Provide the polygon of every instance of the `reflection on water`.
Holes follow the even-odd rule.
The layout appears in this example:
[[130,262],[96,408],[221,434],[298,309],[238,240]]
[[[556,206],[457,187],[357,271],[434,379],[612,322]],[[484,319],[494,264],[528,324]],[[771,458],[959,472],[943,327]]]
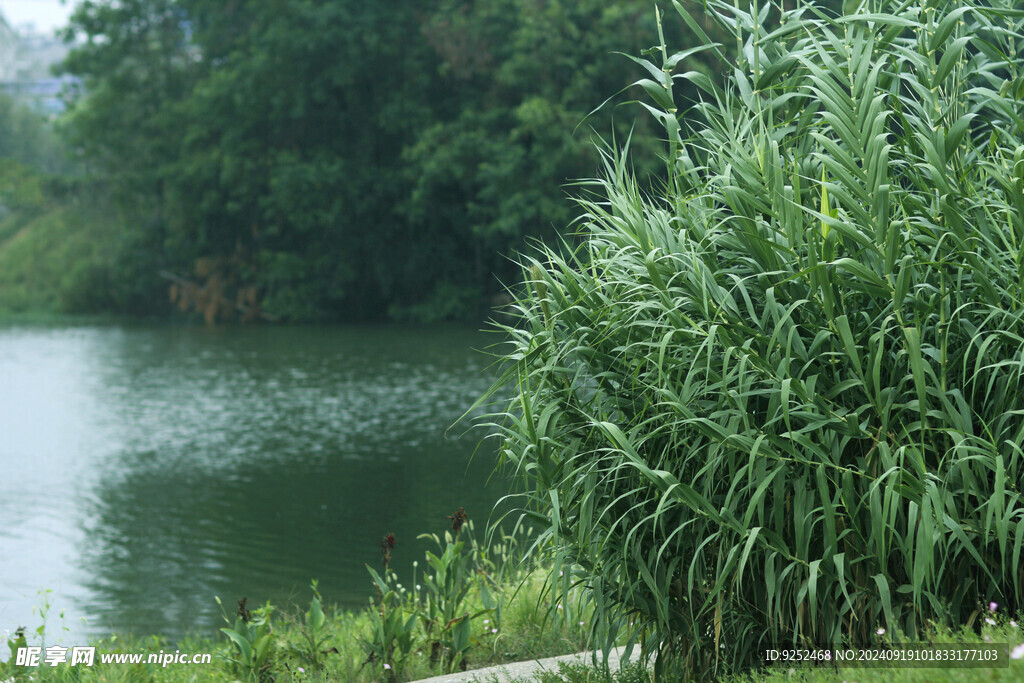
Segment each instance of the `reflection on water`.
[[401,328],[302,328],[210,329],[191,327],[150,327],[0,328],[0,615],[0,628],[37,627],[37,590],[51,588],[56,608],[67,608],[69,635],[116,630],[179,635],[188,630],[212,630],[219,618],[214,595],[230,606],[240,597],[283,604],[308,598],[308,580],[317,577],[326,599],[355,608],[364,604],[370,591],[364,564],[377,562],[380,536],[396,533],[395,565],[408,566],[424,552],[417,533],[443,530],[447,514],[462,504],[482,524],[505,484],[489,480],[494,450],[476,447],[480,434],[448,428],[489,384],[488,357],[475,351],[494,339],[469,330]]

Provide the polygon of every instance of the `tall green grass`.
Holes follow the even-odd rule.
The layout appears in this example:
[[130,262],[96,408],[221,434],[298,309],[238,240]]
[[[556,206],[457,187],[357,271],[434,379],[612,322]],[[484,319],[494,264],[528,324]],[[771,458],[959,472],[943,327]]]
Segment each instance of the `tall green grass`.
[[97,210],[74,205],[60,205],[43,208],[36,213],[14,213],[0,220],[0,315],[13,313],[54,314],[63,313],[94,314],[111,308],[111,300],[115,298],[111,277],[117,265],[113,244],[117,246],[122,227],[116,219]]
[[[723,86],[686,67],[688,51],[672,54],[662,45],[660,65],[642,58],[649,111],[666,125],[669,173],[666,184],[648,197],[631,177],[625,155],[607,154],[605,173],[582,201],[581,243],[524,259],[526,287],[516,301],[520,319],[509,327],[509,366],[499,383],[514,395],[494,419],[504,441],[502,452],[524,483],[527,513],[561,554],[562,585],[577,581],[590,589],[597,646],[625,634],[656,654],[660,676],[705,677],[755,666],[769,646],[919,639],[929,624],[977,626],[989,600],[1014,613],[1024,606],[1024,510],[1020,490],[1024,466],[1024,97],[1022,5],[1010,0],[867,0],[849,3],[841,17],[792,3],[706,1],[707,20],[674,2],[679,16],[703,41],[708,19],[734,37],[738,49]],[[682,115],[672,89],[683,79],[703,93]],[[703,48],[729,56],[709,41]]]

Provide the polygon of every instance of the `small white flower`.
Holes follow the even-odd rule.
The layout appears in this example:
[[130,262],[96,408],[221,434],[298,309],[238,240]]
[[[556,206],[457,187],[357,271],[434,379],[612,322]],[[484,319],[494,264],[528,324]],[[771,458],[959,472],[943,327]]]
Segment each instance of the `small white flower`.
[[387,663],[383,663],[385,664],[383,665],[385,670],[389,670],[391,669],[391,665]]
[[879,635],[883,635],[886,633],[885,629],[880,627],[876,630],[876,634]]
[[1009,623],[1011,627],[1016,628],[1018,627],[1018,625],[1015,621],[1011,620]]
[[996,623],[993,619],[986,617],[985,620],[986,623],[993,626],[997,624]]
[[421,590],[421,585],[419,584],[416,585],[416,589],[417,591]]
[[305,673],[305,669],[304,668],[300,666],[301,667],[297,667],[298,672],[303,673]]
[[995,612],[998,608],[998,604],[997,603],[993,601],[988,604],[989,611]]
[[1020,659],[1024,658],[1024,642],[1016,647],[1011,651],[1010,656],[1013,659]]
[[496,628],[492,628],[491,631],[492,634],[498,632],[498,629]]
[[489,620],[488,619],[484,619],[482,623],[484,624],[488,624],[489,622]]

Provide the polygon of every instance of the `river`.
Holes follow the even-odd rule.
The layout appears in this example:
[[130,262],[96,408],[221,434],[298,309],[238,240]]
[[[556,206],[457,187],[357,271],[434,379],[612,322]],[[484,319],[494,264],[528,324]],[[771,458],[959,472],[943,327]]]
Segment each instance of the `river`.
[[212,634],[222,621],[216,595],[230,614],[238,598],[248,597],[250,606],[268,601],[283,607],[308,602],[310,579],[317,578],[326,602],[360,608],[372,592],[365,564],[379,565],[380,538],[394,532],[393,566],[404,572],[432,546],[417,534],[445,531],[448,514],[463,505],[479,528],[509,485],[493,473],[495,447],[456,421],[492,381],[491,357],[480,351],[497,341],[497,335],[451,327],[222,327],[142,324],[90,326],[0,326],[0,630],[41,625],[40,607],[50,603],[46,621],[47,642],[72,643],[111,631],[179,637],[186,633]]

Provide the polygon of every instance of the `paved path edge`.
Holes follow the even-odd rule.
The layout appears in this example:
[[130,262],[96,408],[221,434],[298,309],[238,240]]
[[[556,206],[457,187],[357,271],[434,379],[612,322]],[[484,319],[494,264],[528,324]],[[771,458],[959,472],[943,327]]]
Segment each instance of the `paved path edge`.
[[[578,663],[591,664],[593,652],[583,652],[574,654],[509,663],[485,668],[438,676],[413,682],[414,683],[465,683],[499,681],[504,683],[513,679],[530,677],[542,671],[557,671],[560,663]],[[638,659],[639,649],[634,650],[631,660],[620,661],[624,647],[614,648],[609,657],[609,668],[614,671],[619,669],[621,665]],[[598,652],[598,661],[602,658]]]

